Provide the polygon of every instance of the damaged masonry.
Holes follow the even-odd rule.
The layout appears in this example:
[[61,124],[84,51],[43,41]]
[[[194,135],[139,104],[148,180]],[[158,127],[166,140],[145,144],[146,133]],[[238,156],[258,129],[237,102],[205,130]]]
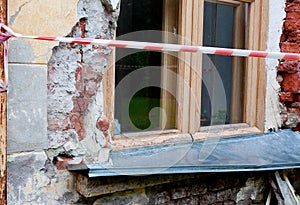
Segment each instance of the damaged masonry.
[[[68,43],[40,42],[24,39],[10,39],[9,44],[9,81],[7,111],[7,147],[8,151],[7,182],[7,204],[230,204],[299,204],[300,183],[299,178],[300,154],[297,148],[300,143],[299,126],[299,94],[300,88],[299,61],[268,59],[232,60],[230,76],[221,73],[222,81],[232,79],[232,88],[224,86],[225,95],[236,95],[225,102],[227,110],[214,111],[200,96],[202,110],[194,106],[187,93],[196,91],[204,96],[206,92],[191,86],[198,85],[192,67],[201,67],[202,63],[193,53],[169,57],[163,54],[141,52],[117,62],[119,51],[109,47]],[[167,43],[177,43],[188,44],[192,42],[198,45],[212,43],[210,35],[217,39],[224,39],[224,47],[230,47],[228,43],[238,44],[248,42],[250,49],[300,53],[298,41],[300,2],[293,0],[244,1],[234,0],[226,1],[164,0],[160,3],[152,0],[73,0],[63,1],[13,0],[8,2],[8,26],[18,33],[98,39],[113,39],[124,33],[146,29],[167,30],[170,34],[149,35],[140,33],[133,40],[155,41],[159,38],[170,38]],[[178,83],[176,94],[177,105],[172,105],[172,101],[163,101],[169,96],[154,90],[146,91],[148,98],[161,97],[160,105],[169,105],[166,111],[166,126],[173,130],[169,133],[160,130],[155,137],[143,131],[134,135],[126,134],[124,130],[131,130],[130,124],[121,118],[123,113],[117,113],[122,101],[114,102],[114,89],[117,85],[118,77],[142,67],[164,66],[162,62],[170,64],[170,70],[176,74],[175,82],[162,75],[157,78],[166,84]],[[235,37],[228,41],[229,36],[237,32],[245,33],[234,26],[235,18],[251,19],[248,25],[250,31],[237,42]],[[155,123],[150,126],[159,127],[163,118],[154,109],[145,116],[154,119]],[[219,22],[223,14],[234,23],[226,23],[228,30]],[[235,68],[242,65],[244,60],[251,69],[239,72]],[[199,116],[201,111],[200,133],[193,130]],[[133,117],[143,126],[148,124],[134,112]],[[202,126],[217,120],[229,125]],[[188,88],[180,85],[180,78],[189,79]],[[210,69],[203,68],[203,77],[211,77]],[[173,39],[178,33],[186,40],[182,43]],[[144,77],[135,81],[154,81],[146,73]],[[175,64],[181,66],[176,71],[171,67]],[[207,29],[211,23],[220,27]],[[242,94],[233,85],[244,89]],[[211,61],[218,66],[218,58]],[[122,132],[117,136],[115,127]],[[207,92],[214,88],[207,85]],[[144,21],[155,27],[147,27]],[[229,63],[224,57],[222,64]],[[196,117],[186,115],[194,112]],[[178,118],[170,120],[175,114]],[[239,100],[244,94],[246,99]],[[216,32],[222,30],[221,36]],[[153,104],[158,103],[151,98]],[[212,98],[218,99],[216,94]]]

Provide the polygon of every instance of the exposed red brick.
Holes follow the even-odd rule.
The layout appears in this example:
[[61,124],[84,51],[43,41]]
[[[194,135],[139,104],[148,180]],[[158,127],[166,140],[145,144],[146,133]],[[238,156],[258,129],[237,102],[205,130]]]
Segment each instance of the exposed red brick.
[[300,132],[300,125],[294,128],[293,127],[293,131],[297,131]]
[[289,93],[281,92],[279,98],[280,96],[280,101],[283,102],[294,102],[294,95],[291,93]]
[[285,42],[286,41],[288,37],[287,34],[283,34],[285,33],[281,34],[280,39],[280,43]]
[[292,12],[288,12],[286,15],[286,21],[288,20],[292,20],[291,19],[293,20],[296,19],[296,20],[300,19],[300,12],[298,11],[290,11]]
[[82,67],[79,66],[76,71],[75,74],[75,82],[76,80],[75,86],[78,91],[80,91],[81,94],[84,89],[83,75],[83,71]]
[[287,36],[285,35],[283,36],[287,37],[282,41],[280,42],[287,41],[291,42],[300,41],[300,31],[292,31],[294,32],[290,32]]
[[79,25],[81,29],[81,37],[84,38],[85,38],[85,33],[86,19],[85,18],[81,18],[79,24]]
[[300,5],[299,1],[295,1],[291,2],[287,2],[286,5],[285,11],[289,12],[290,11],[299,11],[300,9]]
[[52,131],[61,130],[67,130],[69,127],[68,120],[67,118],[63,120],[61,119],[48,119],[48,130]]
[[299,81],[298,80],[299,76],[298,73],[293,73],[291,74],[283,74],[282,77],[283,75],[283,80],[281,85],[284,92],[298,92],[299,85]]
[[300,102],[300,93],[296,93],[298,94],[295,94],[295,102]]
[[73,103],[74,107],[73,108],[73,112],[82,112],[82,113],[86,111],[88,107],[89,103],[89,98],[85,98],[81,97],[82,98],[73,97]]
[[[296,53],[300,53],[300,42],[284,42],[282,43],[281,44],[281,51],[284,52]],[[300,26],[299,29],[300,31]]]
[[295,31],[300,30],[300,19],[291,19],[286,21],[285,20],[283,27],[285,31]]
[[58,170],[62,170],[66,169],[69,161],[73,160],[72,158],[58,157],[57,158],[56,165]]
[[278,67],[278,71],[293,71],[297,72],[299,70],[300,66],[300,62],[296,61],[284,61],[280,63]]
[[103,132],[108,130],[110,125],[110,123],[108,119],[106,118],[99,118],[97,122],[97,127],[100,131],[104,131]]
[[84,116],[82,114],[78,113],[71,113],[70,116],[71,128],[76,130],[74,131],[76,131],[78,135],[80,140],[84,139],[86,132],[85,133],[84,120]]

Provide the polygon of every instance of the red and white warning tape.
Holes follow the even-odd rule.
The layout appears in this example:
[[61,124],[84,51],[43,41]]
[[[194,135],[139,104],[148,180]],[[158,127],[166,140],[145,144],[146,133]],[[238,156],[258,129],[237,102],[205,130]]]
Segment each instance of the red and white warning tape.
[[1,33],[0,38],[0,43],[9,39],[11,37],[30,39],[50,41],[56,41],[75,44],[90,44],[94,45],[107,46],[121,48],[128,48],[145,50],[154,51],[165,51],[186,52],[190,52],[194,53],[199,52],[206,54],[210,54],[230,56],[250,57],[265,58],[269,58],[289,60],[300,60],[300,54],[296,53],[269,52],[263,51],[238,49],[220,48],[216,47],[194,46],[180,45],[176,44],[154,43],[144,42],[130,41],[110,40],[83,38],[56,37],[46,36],[25,36],[14,32],[8,27],[2,24],[1,26],[8,32],[6,33]]
[[[1,33],[1,31],[0,32],[0,44],[1,42],[4,46],[3,55],[4,73],[5,77],[5,81],[4,83],[1,79],[0,82],[0,93],[5,92],[7,91],[8,85],[8,52],[7,41],[10,37],[10,35],[9,34]],[[0,25],[0,31],[3,23],[2,21]]]

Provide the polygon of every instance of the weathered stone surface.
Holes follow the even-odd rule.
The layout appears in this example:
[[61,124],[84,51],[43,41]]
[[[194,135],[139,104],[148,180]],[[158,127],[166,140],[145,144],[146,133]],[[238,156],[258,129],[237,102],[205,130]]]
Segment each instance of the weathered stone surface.
[[[76,5],[79,0],[70,0],[66,1],[54,0],[45,0],[41,1],[37,0],[13,0],[8,2],[8,12],[9,26],[14,30],[25,35],[63,36],[67,34],[77,20]],[[57,42],[36,41],[16,39],[11,39],[9,43],[10,48],[9,51],[9,61],[16,63],[39,63],[46,64],[51,55],[51,51],[53,46],[57,45]],[[63,18],[63,24],[61,21]]]
[[119,205],[123,204],[130,205],[145,205],[149,204],[149,200],[147,196],[146,195],[144,190],[137,190],[139,191],[126,192],[126,193],[111,195],[113,196],[104,197],[97,200],[92,204],[94,205]]
[[253,177],[248,179],[245,184],[236,195],[237,198],[236,199],[237,204],[242,205],[247,204],[258,203],[264,200],[266,188],[266,181],[263,177],[259,178],[257,178]]
[[47,173],[48,171],[46,166],[45,166],[47,158],[44,152],[29,152],[31,153],[26,153],[9,155],[8,158],[8,204],[52,204],[56,205],[63,204],[71,204],[75,202],[79,199],[79,195],[74,191],[73,177],[70,173],[61,171],[62,172],[55,172],[55,176],[50,177]]
[[35,150],[41,150],[47,148],[47,107],[46,109],[47,100],[46,73],[46,66],[14,65],[10,65],[9,70],[9,83],[10,81],[8,96],[7,128],[8,140],[8,153]]
[[[151,187],[156,185],[165,184],[173,182],[177,182],[183,180],[198,180],[204,178],[207,174],[199,175],[192,174],[190,175],[160,175],[154,176],[156,175],[146,176],[124,176],[112,178],[106,177],[108,178],[90,178],[80,175],[78,175],[76,179],[77,181],[77,191],[81,194],[86,197],[91,197],[114,193],[128,190],[144,188],[145,187]],[[191,194],[197,195],[200,193],[206,193],[206,184],[202,185],[191,185]]]

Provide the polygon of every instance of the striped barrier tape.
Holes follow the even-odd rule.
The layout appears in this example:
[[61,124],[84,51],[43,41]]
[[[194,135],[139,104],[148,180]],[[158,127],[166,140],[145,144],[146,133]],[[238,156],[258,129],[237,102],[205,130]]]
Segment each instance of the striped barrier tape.
[[[8,85],[8,52],[7,40],[11,37],[11,35],[3,33],[0,31],[0,43],[4,44],[3,45],[3,58],[4,72],[4,76],[5,82],[2,81],[4,80],[0,80],[0,93],[5,92],[7,91]],[[1,20],[0,29],[1,31],[2,23],[3,25],[3,20]]]
[[74,44],[89,44],[96,45],[113,47],[122,48],[128,48],[145,50],[152,51],[166,51],[185,52],[189,52],[193,53],[200,52],[205,54],[209,54],[230,56],[249,57],[266,58],[270,58],[288,60],[300,60],[300,54],[296,53],[271,52],[263,51],[251,50],[239,49],[221,48],[215,47],[195,46],[181,45],[177,44],[155,43],[144,42],[132,41],[110,40],[99,39],[85,38],[56,37],[48,36],[27,36],[16,33],[8,27],[2,24],[2,28],[5,29],[7,33],[1,33],[0,38],[0,43],[6,41],[11,37],[40,40],[49,41],[55,41]]

